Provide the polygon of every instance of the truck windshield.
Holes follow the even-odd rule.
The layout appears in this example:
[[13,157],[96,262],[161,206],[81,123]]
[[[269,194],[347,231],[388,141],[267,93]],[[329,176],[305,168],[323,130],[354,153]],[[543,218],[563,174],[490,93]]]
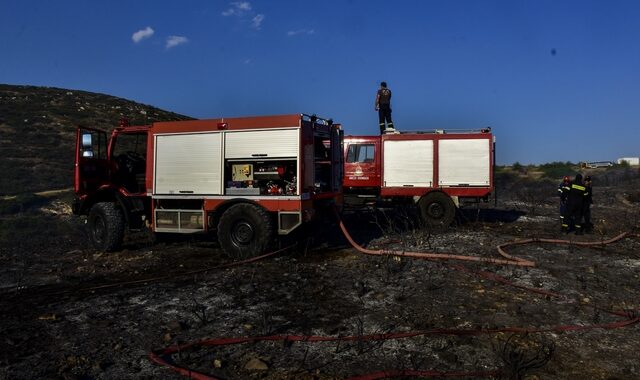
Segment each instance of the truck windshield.
[[146,156],[147,137],[146,133],[136,133],[134,134],[119,134],[116,141],[112,155],[115,157],[130,152],[137,153],[135,154]]
[[130,192],[140,192],[144,191],[146,172],[146,159],[147,137],[147,133],[122,133],[118,135],[113,148],[112,156],[113,160],[112,177],[114,183],[122,185]]
[[363,163],[368,163],[374,161],[374,144],[350,144],[348,149],[347,160],[348,163],[356,163],[354,162]]

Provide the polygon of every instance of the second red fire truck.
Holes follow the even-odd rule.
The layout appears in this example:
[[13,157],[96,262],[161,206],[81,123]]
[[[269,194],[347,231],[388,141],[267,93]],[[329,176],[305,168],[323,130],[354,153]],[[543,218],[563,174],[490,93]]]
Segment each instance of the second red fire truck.
[[380,136],[348,136],[344,137],[345,173],[343,184],[345,203],[410,203],[416,205],[423,221],[430,226],[446,226],[453,222],[457,208],[463,201],[487,199],[494,189],[494,138],[489,128],[475,131],[452,131],[438,130],[423,132],[384,134]]

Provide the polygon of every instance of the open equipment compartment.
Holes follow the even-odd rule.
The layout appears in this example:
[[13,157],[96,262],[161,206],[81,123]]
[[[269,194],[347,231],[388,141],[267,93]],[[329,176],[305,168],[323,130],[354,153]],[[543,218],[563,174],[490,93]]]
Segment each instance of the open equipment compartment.
[[231,179],[226,181],[225,194],[230,195],[253,195],[272,196],[285,195],[290,196],[297,195],[297,160],[293,158],[291,159],[255,160],[225,160],[225,178]]
[[[254,131],[230,131],[225,133],[225,151],[224,170],[225,186],[224,195],[261,196],[291,196],[298,195],[298,183],[300,132],[297,128]],[[264,143],[269,140],[271,144]]]

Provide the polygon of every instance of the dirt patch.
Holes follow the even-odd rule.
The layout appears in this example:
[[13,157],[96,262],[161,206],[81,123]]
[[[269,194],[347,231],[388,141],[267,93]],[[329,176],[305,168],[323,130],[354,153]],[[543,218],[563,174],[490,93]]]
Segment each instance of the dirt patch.
[[[342,378],[385,370],[429,370],[443,372],[501,372],[504,378],[640,378],[638,324],[612,329],[604,327],[635,317],[640,309],[640,240],[631,237],[603,247],[579,247],[575,245],[532,244],[508,248],[511,254],[537,262],[535,268],[525,268],[364,256],[349,247],[334,223],[328,223],[285,253],[253,264],[119,286],[105,285],[177,275],[229,262],[213,240],[187,237],[171,243],[153,244],[143,232],[128,238],[121,252],[105,254],[88,249],[82,221],[68,215],[68,209],[54,197],[47,203],[2,216],[3,229],[0,262],[1,315],[0,378],[67,378],[71,379],[154,378],[181,378],[168,370],[150,362],[148,355],[152,350],[207,338],[282,335],[337,337],[350,336],[363,339],[323,342],[257,342],[217,347],[189,348],[170,358],[180,366],[228,379]],[[356,240],[369,248],[446,252],[497,258],[495,245],[530,237],[596,241],[627,231],[638,232],[638,203],[611,201],[593,206],[595,227],[593,235],[578,236],[561,234],[553,194],[534,205],[527,203],[534,191],[526,191],[518,198],[503,198],[497,206],[462,212],[458,226],[438,231],[417,229],[407,211],[362,211],[345,214],[345,221]],[[557,298],[502,284],[477,272],[495,274],[517,285],[558,293]],[[402,339],[366,340],[366,335],[414,332],[430,332]],[[559,326],[595,326],[603,327],[566,332]],[[504,330],[513,327],[548,330],[526,333]],[[621,192],[620,187],[598,190]],[[627,312],[626,317],[609,312]],[[628,191],[637,185],[630,181]]]

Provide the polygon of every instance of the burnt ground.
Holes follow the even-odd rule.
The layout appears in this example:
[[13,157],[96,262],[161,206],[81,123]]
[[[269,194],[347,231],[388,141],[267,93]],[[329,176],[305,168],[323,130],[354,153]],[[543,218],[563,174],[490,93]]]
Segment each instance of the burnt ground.
[[[128,238],[121,252],[106,254],[89,249],[81,220],[69,215],[68,194],[41,199],[33,205],[6,212],[1,216],[0,281],[0,379],[60,378],[69,379],[182,378],[148,360],[149,351],[206,338],[280,334],[363,337],[349,342],[259,342],[227,346],[186,349],[170,358],[181,366],[227,379],[323,379],[344,378],[382,370],[503,371],[499,377],[537,379],[640,379],[640,328],[637,323],[623,328],[527,333],[498,332],[475,335],[457,335],[454,331],[479,332],[507,327],[550,328],[557,326],[591,326],[626,320],[640,312],[640,238],[626,238],[606,246],[588,248],[571,245],[533,244],[508,248],[511,254],[536,261],[534,269],[473,263],[440,262],[401,258],[364,256],[348,246],[334,222],[316,226],[295,248],[257,263],[181,276],[177,275],[229,263],[213,240],[201,237],[154,244],[144,232]],[[596,227],[590,236],[563,235],[559,230],[553,184],[528,185],[526,191],[504,193],[497,204],[482,204],[480,210],[466,209],[455,227],[434,231],[415,228],[409,212],[384,210],[346,213],[345,221],[357,241],[370,248],[447,252],[497,258],[496,244],[531,237],[597,242],[627,230],[638,234],[640,204],[627,195],[638,191],[637,179],[622,185],[597,188],[593,210]],[[457,268],[453,264],[497,274],[519,285],[561,293],[561,297],[547,296],[508,286]],[[432,329],[452,329],[451,333],[382,341],[365,341],[368,334],[420,331]],[[103,287],[99,286],[175,275],[163,280]],[[606,311],[626,311],[630,316],[621,318]]]

